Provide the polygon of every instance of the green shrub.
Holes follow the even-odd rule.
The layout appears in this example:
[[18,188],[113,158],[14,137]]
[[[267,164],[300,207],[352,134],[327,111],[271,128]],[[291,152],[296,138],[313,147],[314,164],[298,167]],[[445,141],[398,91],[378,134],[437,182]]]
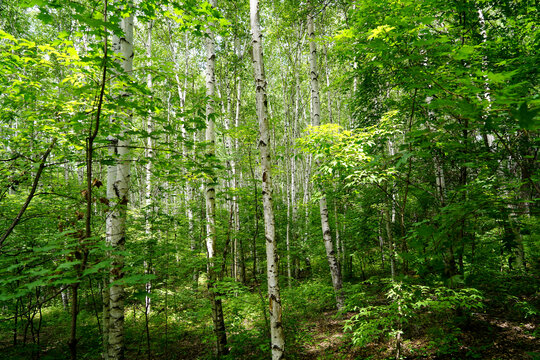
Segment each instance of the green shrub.
[[[390,283],[386,292],[386,299],[385,304],[365,306],[356,308],[357,313],[348,320],[345,325],[345,330],[350,333],[353,345],[358,346],[364,346],[371,342],[397,336],[412,328],[410,319],[414,317],[414,325],[423,324],[445,324],[430,327],[428,333],[431,341],[430,346],[439,349],[438,352],[447,354],[457,350],[459,328],[457,323],[461,317],[468,315],[483,308],[481,293],[474,289],[452,289],[444,287],[432,287],[399,283]],[[455,317],[456,323],[445,322]]]
[[336,303],[335,294],[332,285],[315,281],[310,281],[301,284],[297,287],[289,289],[284,289],[282,299],[284,302],[284,306],[288,307],[288,311],[303,314],[307,317],[312,316],[323,311],[331,310],[336,307]]
[[529,319],[537,317],[540,313],[540,312],[534,305],[527,301],[521,299],[515,296],[509,296],[508,299],[510,306],[524,319]]

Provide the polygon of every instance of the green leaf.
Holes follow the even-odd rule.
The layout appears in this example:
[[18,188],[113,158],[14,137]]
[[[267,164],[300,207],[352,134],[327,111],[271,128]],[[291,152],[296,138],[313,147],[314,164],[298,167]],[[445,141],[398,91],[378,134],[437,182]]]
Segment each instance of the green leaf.
[[57,270],[65,269],[69,269],[77,265],[80,265],[82,262],[80,260],[76,260],[76,261],[67,262],[60,264],[57,268]]
[[538,108],[529,109],[526,100],[516,109],[511,111],[511,113],[518,121],[519,127],[523,129],[532,130],[540,129],[540,117],[538,117],[538,112],[539,114],[540,109]]

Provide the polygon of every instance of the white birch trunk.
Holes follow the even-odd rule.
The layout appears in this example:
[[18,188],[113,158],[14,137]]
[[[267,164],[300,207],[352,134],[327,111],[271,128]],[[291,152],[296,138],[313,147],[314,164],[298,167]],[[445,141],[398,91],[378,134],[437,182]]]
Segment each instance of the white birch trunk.
[[[124,360],[124,287],[117,282],[123,278],[124,257],[117,252],[125,251],[126,214],[129,192],[130,173],[129,150],[129,140],[122,135],[120,139],[110,138],[109,150],[116,159],[116,164],[108,167],[108,175],[107,193],[111,207],[111,210],[107,218],[106,229],[106,236],[108,244],[113,248],[110,278],[111,283],[109,295],[109,307],[108,358],[112,360]],[[113,50],[122,56],[121,64],[123,71],[127,74],[132,73],[133,55],[133,14],[122,19],[121,26],[125,36],[121,38],[113,37]],[[127,119],[121,120],[127,123],[131,121],[129,114]],[[120,95],[126,97],[128,93],[124,92]]]
[[[327,258],[329,264],[333,287],[336,294],[336,301],[337,309],[341,310],[344,304],[342,285],[342,279],[340,267],[335,254],[329,222],[328,215],[328,209],[326,197],[324,193],[319,202],[322,232]],[[311,100],[312,120],[313,126],[318,126],[321,124],[320,117],[320,102],[317,60],[317,52],[315,40],[314,25],[314,20],[312,16],[308,14],[308,34],[310,38],[310,62],[311,84]]]
[[[291,217],[291,195],[292,191],[291,188],[290,179],[288,175],[286,175],[286,190],[287,212],[286,239],[287,273],[287,284],[290,289],[292,285],[291,251],[291,234],[292,230]],[[289,156],[289,139],[286,138],[287,156]],[[286,158],[285,162],[286,172],[290,172],[290,169],[287,169],[288,161]]]
[[270,139],[267,110],[266,80],[264,70],[262,39],[259,20],[259,0],[250,0],[250,18],[252,34],[253,62],[256,90],[256,106],[259,123],[260,138],[259,144],[262,172],[262,189],[267,261],[267,273],[270,319],[272,360],[279,360],[284,358],[284,348],[285,344],[282,323],[282,308],[278,278],[278,261],[276,241],[272,194]]
[[[299,232],[297,228],[298,216],[298,204],[297,199],[299,178],[297,178],[296,148],[293,146],[293,154],[290,159],[291,163],[291,192],[292,214],[292,226],[293,224],[292,238],[293,246],[297,246],[297,243]],[[292,143],[297,136],[300,116],[300,84],[298,66],[296,66],[299,60],[299,54],[301,46],[298,46],[297,54],[294,65],[295,81],[294,106],[293,123],[291,127],[291,141]],[[293,257],[293,273],[295,277],[298,277],[297,257]]]
[[[150,217],[153,211],[151,211],[152,205],[152,169],[153,147],[154,145],[152,135],[154,128],[154,124],[152,115],[150,115],[147,120],[147,131],[148,135],[147,140],[146,155],[147,163],[145,169],[146,184],[145,193],[145,207],[146,211],[145,222],[145,226],[146,242],[151,241],[152,237],[152,233]],[[152,55],[152,33],[153,21],[150,21],[148,25],[147,41],[146,46],[146,55],[149,60]],[[150,296],[145,296],[145,309],[147,315],[150,311],[151,303]],[[144,262],[145,272],[148,274],[152,272],[149,264],[149,260],[145,258]],[[147,87],[152,90],[152,76],[150,72],[147,75]],[[151,292],[151,283],[150,281],[145,284],[146,291],[149,295]],[[146,257],[151,257],[151,251],[147,251]],[[148,65],[150,65],[152,61],[148,60]]]
[[[208,144],[208,155],[215,156],[215,125],[212,117],[214,113],[215,79],[214,68],[215,70],[215,53],[214,36],[212,32],[208,31],[209,35],[206,39],[206,50],[207,60],[205,73],[206,79],[206,93],[208,100],[206,107],[206,128],[205,139]],[[208,256],[212,264],[215,253],[215,191],[214,178],[206,183],[206,224],[207,236],[206,241]],[[211,1],[211,5],[215,7],[215,1]]]
[[[491,91],[488,77],[485,74],[484,79],[485,79],[484,88],[484,92],[483,97],[488,103],[486,110],[488,110],[482,115],[482,119],[486,122],[488,117],[489,112],[491,108],[491,104],[492,100],[490,95]],[[478,14],[480,27],[480,31],[482,38],[482,44],[485,45],[488,39],[487,32],[485,24],[485,18],[482,9],[478,9]],[[490,152],[494,141],[494,135],[483,132],[483,136],[485,145]],[[482,59],[482,71],[487,72],[488,66],[488,59],[486,55]]]
[[[221,301],[216,295],[214,289],[216,278],[216,273],[214,268],[214,264],[216,236],[216,221],[215,188],[216,178],[212,178],[207,181],[205,198],[206,208],[206,242],[208,261],[208,269],[209,279],[208,283],[210,300],[212,305],[212,315],[216,337],[217,353],[218,357],[227,354],[228,350],[226,346],[227,342]],[[213,118],[214,114],[215,78],[215,52],[214,35],[212,31],[208,30],[208,36],[206,39],[206,54],[207,58],[205,76],[206,74],[206,94],[208,98],[206,109],[206,138],[208,149],[207,153],[211,157],[215,157],[215,126]],[[216,8],[216,0],[210,0],[210,5]]]
[[338,263],[340,267],[340,271],[342,275],[343,273],[343,264],[341,258],[341,239],[339,230],[338,211],[338,206],[337,201],[338,200],[334,199],[334,210],[335,232],[335,240],[336,248]]
[[[311,161],[312,159],[311,154],[307,154],[303,163],[304,167],[302,183],[303,187],[304,224],[304,235],[301,241],[301,248],[304,249],[308,241],[309,231],[309,225],[310,209],[309,205],[310,199],[310,188],[311,166]],[[301,99],[302,95],[300,82],[300,78],[298,70],[299,66],[295,66],[295,127],[299,126],[301,118],[302,118],[300,113],[301,107],[304,113],[306,107],[302,105]],[[303,40],[298,47],[297,62],[300,62],[300,48],[303,44]],[[309,263],[309,254],[306,258],[306,267],[308,271],[310,270]],[[303,116],[305,120],[305,112]],[[299,268],[295,269],[299,272]]]
[[[235,268],[236,280],[243,283],[245,280],[243,266],[244,268],[244,262],[243,257],[241,240],[237,238],[240,230],[240,217],[239,213],[240,211],[237,193],[238,187],[237,165],[234,158],[238,152],[239,148],[238,138],[236,136],[233,146],[233,154],[231,154],[231,168],[232,172],[234,193],[233,197],[234,209],[234,229],[235,259],[236,257]],[[235,113],[235,119],[234,124],[235,128],[238,128],[240,119],[241,101],[241,85],[242,87],[240,72],[236,69],[236,86]],[[237,37],[234,44],[237,61],[241,61],[243,56],[241,52],[239,39]]]
[[[292,210],[292,220],[291,218],[292,232],[291,236],[292,238],[292,247],[297,246],[298,232],[297,226],[298,216],[297,192],[296,169],[296,150],[294,147],[292,151],[290,170],[290,198]],[[295,259],[293,258],[288,260],[290,263],[292,260],[292,273],[296,273]],[[291,131],[292,135],[291,141],[294,141],[296,132],[295,133],[295,128],[296,124],[294,124]],[[292,277],[292,274],[288,274],[289,277]],[[290,249],[289,252],[289,258],[290,256]]]
[[396,273],[396,267],[395,260],[396,256],[395,251],[395,246],[393,238],[391,222],[390,216],[390,212],[387,207],[384,211],[384,215],[385,229],[386,229],[389,246],[390,259],[391,271],[391,278],[393,283],[395,281]]
[[[180,108],[183,113],[185,111],[185,107],[188,83],[189,65],[189,47],[190,45],[188,33],[185,33],[184,41],[185,51],[184,49],[185,62],[183,86],[180,85],[180,80],[178,74],[180,70],[177,48],[172,44],[174,44],[171,31],[169,33],[172,53],[175,64],[175,76],[180,103]],[[189,180],[186,184],[186,190],[187,200],[186,213],[188,220],[188,235],[190,243],[190,250],[194,258],[196,256],[197,246],[195,234],[193,204],[195,191],[194,186]],[[196,291],[198,285],[199,270],[194,268],[193,275],[193,286]],[[185,127],[185,118],[181,117],[181,129],[183,139],[187,140],[188,134]],[[188,154],[187,146],[183,143],[182,148],[182,154],[184,159],[186,159],[194,154]],[[197,139],[195,132],[193,135],[193,142],[195,143]]]
[[[187,205],[188,228],[190,244],[190,250],[193,256],[196,257],[197,246],[195,232],[193,207],[195,189],[192,183],[188,182],[187,185],[187,199],[188,207]],[[190,46],[188,34],[186,31],[185,38],[185,62],[183,91],[180,100],[181,110],[185,112],[185,107],[188,83],[189,65],[189,46]],[[198,285],[199,270],[196,266],[193,271],[193,280],[194,288],[197,289]],[[187,134],[184,123],[185,119],[183,119],[182,129],[184,138],[187,140]],[[189,158],[186,147],[184,144],[183,151],[184,158]],[[196,133],[194,133],[193,138],[194,144],[196,139]],[[194,156],[193,151],[189,156]]]
[[381,258],[381,269],[383,269],[384,271],[385,265],[384,244],[384,240],[382,234],[382,228],[381,230],[382,225],[381,223],[378,227],[378,234],[379,246]]
[[325,67],[326,83],[328,95],[327,97],[328,111],[328,120],[331,124],[333,122],[332,103],[333,92],[330,91],[330,73],[328,65],[328,61],[327,50],[326,47],[324,53]]

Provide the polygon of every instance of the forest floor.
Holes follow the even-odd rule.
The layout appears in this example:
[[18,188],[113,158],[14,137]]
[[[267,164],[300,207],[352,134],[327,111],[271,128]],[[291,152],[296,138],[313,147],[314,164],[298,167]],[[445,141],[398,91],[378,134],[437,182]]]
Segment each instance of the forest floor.
[[[457,360],[479,359],[494,360],[540,360],[540,318],[535,307],[531,308],[531,314],[524,316],[522,310],[516,311],[519,301],[496,301],[495,295],[484,300],[485,306],[482,311],[474,312],[456,324],[454,314],[443,317],[427,313],[411,317],[404,329],[401,355],[402,359]],[[284,324],[287,341],[287,360],[383,360],[395,359],[396,343],[394,337],[382,337],[363,346],[354,346],[351,332],[343,330],[356,312],[338,313],[331,309],[332,302],[326,300],[333,297],[330,287],[329,297],[323,297],[324,287],[314,288],[313,283],[292,290],[287,298],[299,303],[289,303],[284,310]],[[144,316],[140,308],[130,308],[126,314],[126,360],[192,360],[213,358],[213,337],[207,300],[203,293],[186,293],[191,301],[179,297],[166,319],[160,308],[150,317],[151,351],[147,350]],[[231,353],[226,360],[256,360],[268,358],[269,349],[264,318],[260,314],[260,303],[256,294],[247,292],[237,298],[231,298],[224,302],[227,319],[239,319],[235,326],[231,323],[228,329],[228,337]],[[58,307],[45,310],[39,348],[31,344],[30,331],[25,345],[21,331],[18,337],[19,346],[13,346],[11,329],[8,323],[0,323],[0,359],[22,360],[27,359],[51,360],[69,358],[66,341],[69,337],[69,312]],[[96,315],[89,311],[81,312],[78,332],[80,337],[79,352],[81,359],[100,359],[101,345]],[[538,304],[538,292],[531,296],[520,298],[531,304]],[[312,289],[312,293],[303,297],[297,292]],[[379,297],[371,305],[383,298]]]
[[[459,350],[449,354],[441,353],[441,349],[433,348],[428,337],[420,331],[410,338],[405,334],[402,357],[406,359],[435,359],[439,360],[472,359],[509,360],[540,360],[540,340],[538,336],[538,324],[532,321],[522,322],[499,315],[486,313],[484,314],[474,314],[467,327],[462,329],[458,336],[459,342]],[[378,360],[395,358],[395,340],[374,342],[362,348],[353,347],[349,338],[343,329],[344,321],[354,314],[350,313],[340,317],[334,310],[323,314],[315,319],[305,322],[304,327],[313,335],[311,341],[295,351],[301,360],[315,359],[319,360],[326,359],[355,360],[363,359]]]
[[[445,344],[446,348],[437,348],[426,329],[418,328],[411,334],[404,333],[402,349],[402,359],[450,360],[473,359],[500,360],[540,360],[540,340],[538,336],[538,320],[523,321],[517,318],[512,318],[511,314],[498,312],[494,308],[484,313],[474,313],[466,327],[461,328],[454,339],[458,341],[454,344]],[[357,347],[352,344],[350,334],[344,331],[344,325],[355,313],[339,314],[335,311],[326,311],[310,318],[300,320],[295,330],[296,340],[294,344],[290,344],[287,350],[289,359],[310,360],[382,360],[395,359],[395,339],[372,342],[363,347]],[[211,356],[208,346],[199,338],[189,336],[169,346],[175,348],[177,353],[168,358],[159,357],[165,360],[174,358],[187,360]],[[232,356],[231,359],[261,359],[261,352],[248,352],[239,357]]]

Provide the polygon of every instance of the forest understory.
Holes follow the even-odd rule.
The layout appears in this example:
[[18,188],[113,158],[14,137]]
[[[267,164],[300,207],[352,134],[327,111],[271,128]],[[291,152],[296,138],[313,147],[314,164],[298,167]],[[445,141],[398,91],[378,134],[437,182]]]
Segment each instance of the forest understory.
[[[539,294],[533,290],[539,286],[538,279],[532,283],[522,275],[499,280],[505,282],[498,293],[488,292],[481,300],[481,308],[471,313],[457,306],[447,308],[441,313],[432,309],[421,309],[409,314],[407,324],[403,326],[400,359],[484,359],[495,360],[536,359],[540,358],[539,315],[535,310],[540,304]],[[288,340],[287,359],[332,359],[355,360],[364,359],[379,360],[396,358],[396,338],[388,335],[398,324],[397,320],[379,336],[367,334],[364,346],[355,346],[353,339],[353,331],[347,327],[358,310],[352,302],[346,306],[347,310],[336,312],[331,287],[309,282],[283,291],[283,297],[302,297],[301,301],[284,301],[284,328]],[[167,305],[160,303],[146,318],[143,307],[130,305],[126,307],[126,359],[216,359],[213,344],[212,324],[208,319],[208,298],[202,286],[197,292],[189,289],[179,289],[170,295]],[[2,327],[0,344],[3,359],[63,359],[69,357],[69,349],[64,339],[69,336],[69,311],[58,305],[43,311],[41,323],[38,316],[34,317],[34,325],[24,324],[17,336],[18,345],[13,346],[13,329]],[[227,324],[230,353],[223,359],[265,359],[268,346],[268,326],[261,312],[262,305],[259,293],[253,289],[238,287],[232,290],[224,304],[225,317],[234,320]],[[83,359],[101,359],[101,336],[97,330],[94,299],[86,299],[80,318],[80,351]],[[388,299],[380,296],[386,280],[375,277],[369,281],[344,284],[347,291],[362,292],[363,305],[374,306],[388,303]],[[511,294],[518,285],[530,290],[517,297]]]

